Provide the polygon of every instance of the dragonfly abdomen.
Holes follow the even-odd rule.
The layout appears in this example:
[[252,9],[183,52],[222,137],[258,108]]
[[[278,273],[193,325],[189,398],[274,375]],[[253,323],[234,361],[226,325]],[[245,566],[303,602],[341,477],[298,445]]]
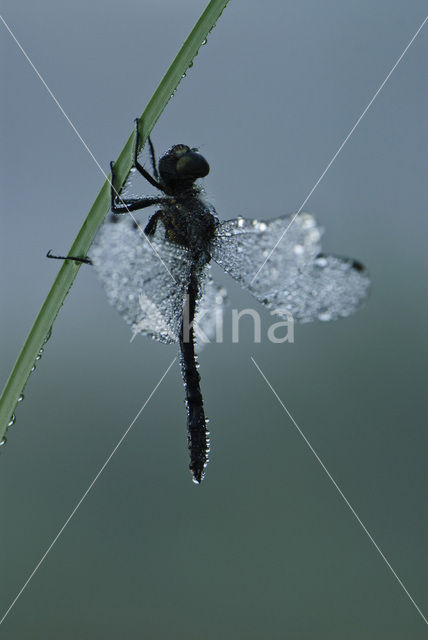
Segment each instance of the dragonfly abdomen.
[[188,444],[190,455],[190,467],[195,483],[199,484],[203,478],[208,459],[208,444],[206,420],[204,411],[202,394],[200,388],[200,377],[197,367],[195,352],[193,324],[196,308],[196,303],[198,296],[198,266],[196,262],[191,270],[186,297],[184,304],[181,328],[179,339],[181,352],[181,367],[186,396],[188,439]]

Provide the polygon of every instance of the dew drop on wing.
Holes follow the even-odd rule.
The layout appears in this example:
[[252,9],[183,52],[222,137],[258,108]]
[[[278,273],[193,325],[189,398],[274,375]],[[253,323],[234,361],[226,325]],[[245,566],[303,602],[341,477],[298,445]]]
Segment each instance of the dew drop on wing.
[[177,342],[179,337],[183,298],[190,271],[191,262],[184,249],[166,241],[164,237],[164,227],[160,223],[155,235],[148,239],[139,229],[135,229],[129,216],[125,216],[115,224],[105,224],[101,229],[91,250],[91,258],[109,301],[115,307],[130,326],[134,335],[143,334],[165,343]]
[[355,260],[321,253],[320,241],[323,229],[318,226],[314,217],[306,212],[295,216],[285,216],[261,223],[256,220],[248,220],[241,217],[221,223],[212,244],[212,259],[268,308],[277,312],[291,313],[295,321],[305,322],[317,320],[327,321],[351,315],[367,296],[370,284],[368,275],[364,267]]

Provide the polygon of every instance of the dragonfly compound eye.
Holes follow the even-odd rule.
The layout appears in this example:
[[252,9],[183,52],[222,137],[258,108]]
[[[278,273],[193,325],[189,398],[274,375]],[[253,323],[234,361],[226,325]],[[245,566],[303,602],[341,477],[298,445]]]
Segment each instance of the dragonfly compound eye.
[[209,164],[202,155],[194,151],[190,150],[179,157],[176,163],[176,171],[178,177],[186,179],[195,179],[205,177],[209,172]]
[[209,166],[205,158],[194,149],[191,149],[186,145],[179,144],[172,147],[159,161],[159,172],[164,181],[167,183],[178,181],[192,181],[205,176],[209,173]]

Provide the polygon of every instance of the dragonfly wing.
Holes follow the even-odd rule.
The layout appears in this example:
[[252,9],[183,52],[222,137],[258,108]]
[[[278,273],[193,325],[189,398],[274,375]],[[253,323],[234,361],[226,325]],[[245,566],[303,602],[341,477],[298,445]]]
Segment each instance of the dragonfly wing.
[[[367,295],[370,283],[367,273],[363,266],[352,259],[322,254],[320,242],[322,231],[311,214],[302,213],[297,216],[284,216],[267,222],[240,218],[221,223],[212,244],[212,258],[244,287],[269,308],[285,316],[291,314],[294,320],[304,322],[316,320],[331,320],[352,314]],[[257,272],[264,263],[263,269]]]
[[227,293],[225,288],[215,283],[209,273],[208,273],[202,285],[201,295],[199,300],[195,317],[195,333],[197,342],[200,350],[204,343],[215,340],[216,336],[217,327],[221,326],[224,307],[227,302]]
[[106,222],[102,227],[91,250],[91,260],[106,292],[109,301],[119,312],[132,329],[133,333],[147,335],[159,341],[169,343],[178,341],[184,302],[192,262],[186,250],[166,240],[164,227],[160,222],[156,234],[148,240],[140,228],[137,228],[130,216],[125,215],[117,222]]

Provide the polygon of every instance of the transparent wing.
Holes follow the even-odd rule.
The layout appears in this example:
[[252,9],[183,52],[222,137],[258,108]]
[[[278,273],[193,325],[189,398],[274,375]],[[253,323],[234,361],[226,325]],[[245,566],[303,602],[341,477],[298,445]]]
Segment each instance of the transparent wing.
[[[222,326],[224,307],[227,302],[227,293],[225,288],[215,283],[208,272],[202,284],[201,296],[198,303],[197,310],[194,323],[196,340],[200,351],[204,344],[216,339],[218,328]],[[210,264],[206,269],[210,270]]]
[[[239,218],[221,223],[212,244],[212,258],[244,287],[269,308],[286,315],[291,314],[296,321],[307,322],[317,319],[327,321],[352,314],[367,295],[370,283],[366,270],[357,262],[351,259],[321,254],[320,240],[322,231],[311,214],[301,213],[293,220],[294,216],[285,216],[266,222]],[[257,272],[276,245],[275,250],[259,273]],[[278,241],[285,229],[288,229],[277,246]]]
[[107,222],[102,226],[91,251],[91,258],[98,276],[102,283],[110,303],[115,307],[131,327],[134,334],[143,334],[165,343],[178,341],[184,299],[190,274],[191,261],[187,251],[165,240],[163,224],[159,224],[157,233],[150,238],[150,244],[140,229],[136,227],[130,216],[125,215],[117,222]]
[[[98,276],[102,283],[109,301],[119,312],[131,327],[134,334],[143,334],[165,343],[178,342],[181,324],[183,305],[189,279],[192,262],[189,253],[184,249],[166,240],[163,224],[159,223],[157,233],[150,239],[150,244],[140,229],[136,228],[130,216],[125,215],[116,222],[107,221],[102,227],[91,250],[91,258]],[[217,315],[225,300],[225,290],[215,284],[210,276],[206,277],[200,272],[201,290],[195,322],[195,331],[201,342],[212,339],[214,335]]]

